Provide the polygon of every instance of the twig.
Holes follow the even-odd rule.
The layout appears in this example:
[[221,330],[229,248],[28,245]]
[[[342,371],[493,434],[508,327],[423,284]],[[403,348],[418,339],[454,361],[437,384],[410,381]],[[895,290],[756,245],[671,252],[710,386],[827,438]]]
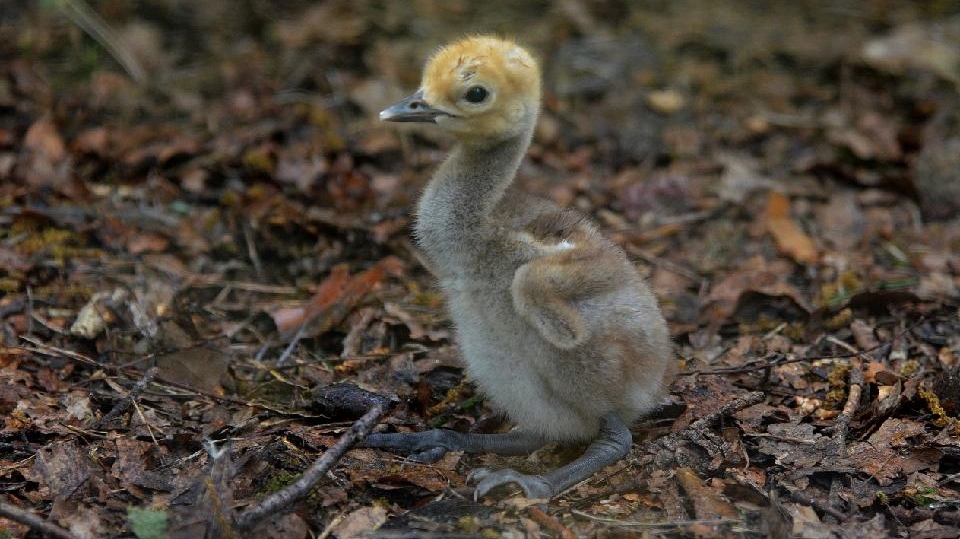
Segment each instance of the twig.
[[378,421],[383,412],[383,407],[375,403],[370,410],[352,425],[350,429],[341,436],[336,443],[321,455],[294,483],[283,489],[268,496],[255,506],[245,511],[237,517],[237,528],[249,530],[266,517],[288,510],[294,505],[306,497],[311,489],[320,481],[327,472],[340,458],[352,444],[364,438]]
[[356,320],[352,324],[347,334],[343,340],[343,350],[340,355],[341,359],[352,357],[360,354],[361,344],[364,336],[364,332],[370,324],[376,315],[375,309],[366,308],[360,310],[355,316]]
[[[87,365],[96,367],[114,375],[130,377],[142,377],[144,372],[131,368],[121,368],[110,364],[102,363],[81,354],[64,349],[45,344],[36,339],[21,334],[20,338],[35,345],[34,347],[16,346],[16,348],[38,354],[69,359]],[[233,397],[226,395],[221,395],[157,375],[155,384],[169,388],[173,388],[185,392],[192,396],[202,396],[220,403],[226,403],[243,406],[249,406],[276,413],[276,409],[261,403]]]
[[693,422],[681,431],[673,433],[658,439],[648,445],[646,451],[652,452],[673,447],[683,439],[696,438],[714,422],[721,417],[761,402],[765,399],[765,393],[758,391],[744,394],[707,415]]
[[900,331],[887,343],[879,343],[875,346],[862,351],[858,351],[847,344],[832,337],[827,338],[834,344],[842,343],[845,348],[852,351],[845,354],[837,354],[788,358],[780,360],[769,361],[762,359],[754,363],[741,366],[708,370],[697,370],[682,372],[677,376],[704,375],[738,374],[767,369],[792,363],[830,359],[838,359],[860,357],[886,348],[906,334],[927,320],[926,317],[920,317],[917,321]]
[[155,446],[159,448],[159,444],[157,439],[154,434],[154,430],[147,419],[144,415],[139,405],[136,401],[132,401],[132,404],[138,416],[143,423],[147,430]]
[[254,267],[256,277],[263,277],[263,270],[261,261],[256,247],[255,238],[252,227],[249,223],[245,223],[243,229],[245,240],[247,247],[248,255]]
[[533,520],[550,531],[553,535],[558,536],[562,539],[575,539],[576,537],[571,530],[566,527],[556,518],[546,513],[535,505],[527,507],[527,511],[531,518]]
[[488,536],[476,533],[456,532],[438,532],[426,531],[419,529],[414,530],[408,529],[394,529],[386,530],[381,529],[374,531],[366,531],[360,536],[369,539],[407,539],[414,537],[418,539],[486,539]]
[[61,539],[80,539],[75,534],[32,513],[0,500],[0,516],[4,517],[27,526],[44,534]]
[[827,339],[832,343],[845,349],[855,354],[851,359],[848,396],[841,413],[837,416],[831,443],[835,455],[846,455],[846,440],[849,430],[849,424],[859,405],[864,381],[864,377],[862,368],[861,353],[850,345],[831,336]]
[[126,49],[121,44],[116,34],[102,18],[82,0],[57,0],[55,3],[69,19],[104,47],[108,52],[123,68],[136,83],[143,85],[146,81],[146,72],[137,59]]
[[623,520],[619,519],[592,515],[581,510],[573,509],[572,513],[587,519],[613,526],[653,529],[674,529],[698,525],[740,524],[742,524],[742,520],[725,518],[713,519],[703,519],[660,522],[647,522]]
[[342,522],[346,515],[346,509],[339,512],[329,523],[315,539],[327,539],[332,533],[335,527],[341,522]]
[[790,487],[779,481],[778,483],[789,492],[791,500],[795,502],[813,507],[835,518],[840,522],[846,522],[849,517],[840,511],[816,499],[799,489]]
[[136,399],[153,380],[158,372],[158,366],[153,366],[146,371],[143,376],[130,390],[127,395],[120,401],[105,415],[94,425],[94,428],[98,428],[123,414],[130,406],[134,399]]
[[291,338],[287,346],[275,363],[276,367],[282,367],[286,366],[293,351],[297,346],[305,334],[310,319],[305,318],[298,328],[295,334]]

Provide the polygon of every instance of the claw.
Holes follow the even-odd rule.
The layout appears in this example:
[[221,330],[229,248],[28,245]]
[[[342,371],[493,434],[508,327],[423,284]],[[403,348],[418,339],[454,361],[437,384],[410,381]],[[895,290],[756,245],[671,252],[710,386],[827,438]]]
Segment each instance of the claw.
[[480,468],[471,472],[468,477],[468,481],[477,483],[474,494],[475,501],[484,496],[496,487],[512,483],[517,484],[523,491],[526,497],[532,499],[550,499],[555,493],[555,489],[543,476],[523,474],[512,469],[491,470],[484,468]]

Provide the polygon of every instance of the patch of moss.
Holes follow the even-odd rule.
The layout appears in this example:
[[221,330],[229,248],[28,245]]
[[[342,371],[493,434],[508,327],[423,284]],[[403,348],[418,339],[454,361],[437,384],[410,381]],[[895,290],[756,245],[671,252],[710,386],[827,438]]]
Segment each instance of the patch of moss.
[[62,266],[66,260],[73,258],[100,258],[102,254],[100,250],[86,247],[86,239],[74,231],[52,227],[38,228],[32,224],[25,222],[14,225],[11,230],[11,235],[25,234],[24,239],[16,244],[15,251],[25,257],[30,257],[44,251],[50,254],[50,258]]
[[480,520],[475,516],[463,516],[458,521],[457,526],[460,531],[469,534],[476,534],[481,528]]
[[840,274],[836,280],[832,282],[823,284],[820,289],[816,302],[819,306],[825,306],[831,308],[837,307],[845,303],[855,294],[864,290],[865,285],[855,271],[849,270]]
[[78,301],[84,303],[95,293],[95,290],[88,286],[76,284],[65,283],[58,281],[48,285],[39,286],[34,289],[34,294],[61,298],[62,301],[71,300]]
[[244,166],[254,171],[269,174],[273,171],[273,160],[269,153],[263,149],[256,148],[247,151],[243,154],[242,159]]
[[849,308],[844,308],[824,323],[826,329],[834,330],[848,326],[853,319],[853,311]]
[[300,477],[296,474],[285,470],[279,470],[267,479],[258,493],[264,495],[271,494],[284,488],[295,482]]
[[19,279],[9,278],[0,278],[0,292],[11,293],[19,291],[21,282]]
[[919,395],[923,398],[926,403],[928,408],[935,417],[933,424],[938,427],[951,427],[954,435],[960,436],[960,420],[951,416],[945,411],[941,403],[938,395],[923,383],[918,390]]
[[914,491],[910,497],[915,504],[920,507],[926,507],[941,502],[943,499],[938,490],[932,487],[920,487]]
[[848,390],[847,381],[851,367],[849,364],[836,364],[829,372],[827,378],[830,389],[826,396],[824,403],[829,409],[839,409],[843,407],[847,398]]
[[915,360],[907,360],[902,363],[900,371],[900,375],[903,377],[908,377],[912,375],[917,372],[920,366],[919,362]]

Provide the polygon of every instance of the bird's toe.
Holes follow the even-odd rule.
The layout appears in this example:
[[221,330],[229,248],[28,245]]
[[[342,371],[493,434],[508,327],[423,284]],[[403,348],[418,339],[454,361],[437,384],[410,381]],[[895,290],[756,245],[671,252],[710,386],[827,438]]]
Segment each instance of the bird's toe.
[[409,459],[417,462],[428,463],[436,462],[450,449],[450,445],[444,436],[444,432],[435,430],[415,433],[376,433],[368,435],[360,446],[382,449],[400,454],[408,455]]
[[533,499],[550,499],[554,494],[554,489],[547,480],[540,476],[523,474],[513,469],[492,470],[483,468],[472,471],[468,477],[468,481],[475,482],[476,486],[474,494],[475,500],[484,496],[496,487],[509,484],[516,484],[522,489],[526,497]]

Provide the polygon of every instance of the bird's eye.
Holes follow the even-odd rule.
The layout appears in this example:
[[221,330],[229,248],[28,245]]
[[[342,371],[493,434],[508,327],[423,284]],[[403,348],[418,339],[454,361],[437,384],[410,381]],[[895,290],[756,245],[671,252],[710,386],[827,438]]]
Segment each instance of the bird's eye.
[[481,86],[471,86],[464,95],[464,99],[469,102],[475,104],[483,102],[487,98],[489,94],[488,90]]

